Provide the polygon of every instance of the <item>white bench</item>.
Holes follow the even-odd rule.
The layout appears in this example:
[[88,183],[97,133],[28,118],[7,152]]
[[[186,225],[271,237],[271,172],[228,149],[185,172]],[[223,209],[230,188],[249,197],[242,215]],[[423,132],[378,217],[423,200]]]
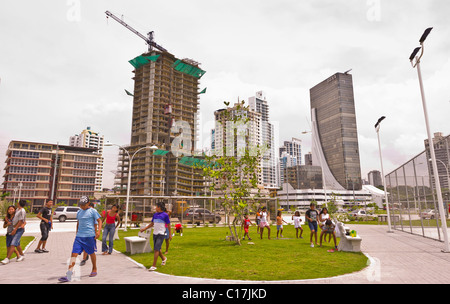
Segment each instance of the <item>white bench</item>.
[[124,237],[124,238],[126,245],[126,252],[130,252],[130,254],[143,253],[151,252],[152,248],[150,244],[150,237],[152,232],[152,228],[150,228],[146,230],[146,231],[138,233],[138,236],[126,237]]
[[343,223],[339,222],[337,224],[340,234],[340,241],[338,246],[338,250],[340,251],[359,252],[361,251],[360,245],[361,245],[362,238],[359,236],[353,237],[349,235],[346,235],[346,228]]

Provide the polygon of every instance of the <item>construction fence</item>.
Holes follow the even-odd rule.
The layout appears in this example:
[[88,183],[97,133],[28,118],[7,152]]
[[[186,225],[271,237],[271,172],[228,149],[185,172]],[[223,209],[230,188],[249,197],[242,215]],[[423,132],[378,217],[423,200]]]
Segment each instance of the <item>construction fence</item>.
[[[390,173],[386,175],[386,181],[390,211],[390,216],[392,228],[398,230],[438,240],[443,242],[442,226],[437,197],[435,179],[433,172],[429,147],[427,149],[398,168]],[[450,144],[450,135],[438,141],[436,141],[434,145],[438,169],[438,173],[446,218],[448,219],[450,196],[448,168],[450,168],[449,159],[450,152],[449,148]]]

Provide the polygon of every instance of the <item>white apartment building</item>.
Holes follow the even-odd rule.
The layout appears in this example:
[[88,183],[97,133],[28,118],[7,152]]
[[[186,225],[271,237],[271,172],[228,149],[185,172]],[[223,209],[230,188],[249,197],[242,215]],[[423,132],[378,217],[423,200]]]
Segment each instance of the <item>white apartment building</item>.
[[272,188],[277,186],[278,182],[278,174],[276,157],[275,152],[275,133],[274,126],[269,119],[269,106],[264,91],[258,91],[254,96],[248,98],[249,104],[251,110],[261,114],[261,144],[266,146],[267,150],[264,155],[261,161],[262,175],[262,186]]
[[104,142],[104,136],[96,132],[92,131],[89,126],[78,135],[70,136],[69,142],[69,146],[89,148],[97,149],[99,156],[97,160],[97,168],[95,186],[95,191],[102,191],[103,185],[102,187],[102,183],[104,160],[103,156]]

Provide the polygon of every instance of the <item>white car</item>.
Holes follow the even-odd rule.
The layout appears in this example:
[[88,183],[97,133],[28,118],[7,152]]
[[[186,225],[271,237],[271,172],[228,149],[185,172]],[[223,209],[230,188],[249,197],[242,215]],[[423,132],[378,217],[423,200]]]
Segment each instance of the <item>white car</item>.
[[432,209],[428,209],[420,213],[420,217],[423,219],[434,219],[438,217],[438,213],[437,210]]
[[72,206],[61,206],[56,208],[53,214],[53,218],[55,218],[59,220],[60,222],[64,222],[68,219],[76,219],[77,213],[81,208],[80,207]]
[[354,211],[349,214],[354,217],[359,217],[369,215],[364,211],[366,210],[357,210],[359,211]]

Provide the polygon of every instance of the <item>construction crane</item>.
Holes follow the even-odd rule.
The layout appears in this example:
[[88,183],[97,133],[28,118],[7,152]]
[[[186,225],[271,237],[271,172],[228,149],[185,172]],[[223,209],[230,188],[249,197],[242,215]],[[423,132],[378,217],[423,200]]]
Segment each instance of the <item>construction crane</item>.
[[153,41],[153,36],[154,32],[152,31],[147,34],[147,37],[140,33],[132,27],[130,26],[122,20],[107,10],[105,13],[107,16],[107,18],[110,17],[134,33],[145,41],[148,46],[148,51],[151,52],[153,48],[153,47],[159,50],[164,52],[168,52],[165,48],[159,45]]

